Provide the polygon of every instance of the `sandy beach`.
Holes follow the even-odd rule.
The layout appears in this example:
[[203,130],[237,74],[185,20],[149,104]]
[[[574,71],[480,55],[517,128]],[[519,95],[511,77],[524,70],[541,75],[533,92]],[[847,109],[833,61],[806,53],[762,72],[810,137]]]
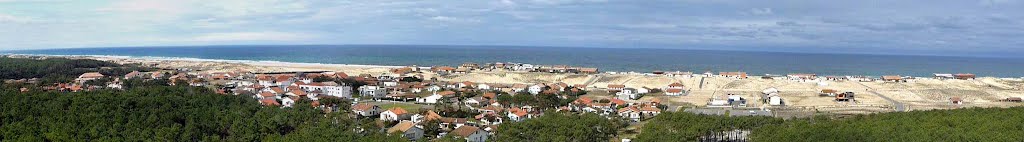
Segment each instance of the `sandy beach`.
[[[906,110],[950,109],[968,107],[1000,107],[1021,106],[1021,103],[1002,102],[999,100],[1011,97],[1024,97],[1024,81],[1018,78],[1006,78],[980,77],[974,80],[932,79],[928,77],[920,77],[911,81],[898,83],[877,81],[873,82],[810,80],[803,81],[795,80],[762,79],[757,76],[741,79],[715,76],[711,77],[677,76],[638,74],[567,74],[497,71],[477,71],[469,73],[442,76],[425,70],[415,75],[421,75],[427,78],[437,77],[441,81],[467,81],[483,83],[523,84],[563,82],[569,84],[586,84],[590,92],[601,92],[608,84],[622,84],[627,87],[640,88],[661,88],[676,82],[683,84],[690,92],[685,96],[666,96],[655,93],[637,101],[649,101],[657,98],[664,102],[681,106],[705,106],[711,98],[723,97],[727,94],[737,94],[751,100],[747,107],[764,108],[793,109],[820,112],[847,113],[867,113],[895,111],[894,106],[898,103],[904,105]],[[212,72],[241,70],[255,72],[328,71],[344,72],[350,75],[366,74],[377,75],[389,73],[391,69],[403,67],[401,66],[349,65],[343,64],[291,63],[287,62],[218,60],[172,58],[147,58],[108,56],[59,56],[69,58],[83,58],[101,60],[124,64],[136,64],[167,69],[178,69],[185,68]],[[778,88],[786,106],[769,106],[760,102],[760,92],[767,88]],[[833,89],[842,92],[849,91],[857,93],[856,102],[835,102],[832,97],[820,97],[817,93],[823,89]],[[950,97],[962,97],[964,104],[952,104]],[[704,84],[702,88],[700,83],[703,78]],[[885,100],[883,96],[893,100]]]

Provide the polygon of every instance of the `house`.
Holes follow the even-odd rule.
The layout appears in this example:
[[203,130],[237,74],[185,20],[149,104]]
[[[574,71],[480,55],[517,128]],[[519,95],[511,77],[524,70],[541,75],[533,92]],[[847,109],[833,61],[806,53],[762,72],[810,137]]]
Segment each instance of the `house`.
[[976,75],[968,73],[959,73],[954,75],[956,79],[966,80],[971,79],[975,79],[976,77]]
[[543,91],[543,90],[546,86],[542,84],[535,84],[537,85],[533,85],[528,88],[528,92],[531,94],[535,94],[534,95],[538,94]]
[[719,72],[719,76],[731,78],[736,78],[743,79],[747,78],[747,73],[745,72]]
[[955,105],[959,105],[963,104],[963,99],[961,97],[955,96],[950,98],[951,103]]
[[370,104],[368,103],[360,103],[353,105],[351,108],[353,112],[359,116],[364,117],[376,116],[380,114],[381,109],[379,106]]
[[509,109],[507,116],[510,120],[515,121],[521,121],[526,119],[530,117],[528,112],[519,108],[511,108],[513,109]]
[[854,95],[855,96],[854,92],[843,92],[845,93],[841,93],[835,94],[835,101],[840,102],[844,102],[853,100],[855,99]]
[[665,89],[665,90],[672,89],[681,89],[679,90],[685,89],[685,86],[682,84],[678,82],[674,82],[676,83],[669,84]]
[[619,84],[611,84],[607,85],[608,92],[609,91],[620,91],[625,88],[625,85]]
[[426,103],[431,104],[436,103],[443,98],[444,98],[443,96],[438,94],[439,93],[434,93],[434,94],[424,97],[417,98],[417,102],[420,103]]
[[137,71],[133,71],[129,73],[124,76],[124,79],[141,78],[142,73]]
[[299,97],[293,96],[288,96],[290,97],[285,97],[281,99],[281,104],[282,102],[283,107],[291,107],[296,103],[294,102],[298,101]]
[[891,75],[887,76],[882,76],[882,80],[886,82],[906,82],[901,76]]
[[281,106],[281,105],[276,99],[270,98],[262,98],[264,99],[260,99],[261,104],[265,106]]
[[812,80],[817,79],[817,75],[815,74],[797,73],[799,74],[789,74],[787,75],[790,79],[795,80]]
[[641,118],[641,114],[639,109],[634,106],[629,106],[631,107],[625,107],[618,110],[618,115],[623,116],[621,117],[626,118],[631,120],[634,122],[639,122]]
[[449,135],[453,135],[458,138],[463,138],[467,140],[467,142],[486,142],[486,141],[488,137],[488,132],[484,131],[484,130],[477,127],[471,126],[461,126],[452,131]]
[[683,89],[674,88],[670,88],[665,90],[665,95],[674,96],[678,96],[683,94],[684,93]]
[[513,92],[522,92],[526,91],[529,87],[528,85],[524,84],[514,84],[511,89],[512,89]]
[[456,88],[474,88],[474,84],[475,85],[473,82],[465,81],[463,82],[457,83],[456,86],[457,84]]
[[934,76],[935,79],[953,79],[955,78],[953,74],[943,73],[935,73]]
[[380,87],[376,86],[373,86],[368,85],[364,86],[361,86],[357,89],[360,91],[360,95],[369,97],[378,98],[384,97],[384,96],[387,92],[386,90]]
[[594,74],[598,73],[598,68],[579,68],[578,71],[579,73],[586,74]]
[[836,96],[838,91],[833,89],[822,89],[819,94],[819,96]]
[[476,85],[476,89],[481,90],[491,90],[492,88],[492,86],[488,84],[482,83]]
[[408,139],[412,141],[415,141],[423,138],[424,132],[424,131],[421,127],[410,121],[402,121],[397,124],[389,129],[387,131],[388,134],[399,134],[403,137]]
[[79,83],[84,83],[91,80],[99,79],[105,77],[105,76],[97,72],[91,72],[87,73],[84,73],[74,80]]
[[[338,84],[334,82],[315,82],[304,86],[306,87],[304,89],[302,84],[300,87],[309,92],[320,91],[322,94],[342,98],[352,98],[352,87],[350,86]],[[377,93],[376,91],[371,93]]]
[[399,107],[394,107],[386,111],[380,113],[380,120],[387,121],[391,121],[406,120],[410,119],[411,115],[409,112]]
[[432,110],[428,110],[422,114],[416,114],[411,117],[412,122],[418,123],[426,121],[433,121],[440,120],[442,117],[438,114]]
[[437,67],[432,67],[431,70],[432,71],[436,72],[440,74],[447,74],[454,73],[454,72],[456,69],[452,67],[448,66],[441,66]]
[[625,88],[615,94],[619,97],[617,98],[626,99],[636,100],[640,98],[642,94],[638,89],[632,88]]
[[775,94],[771,94],[769,95],[768,95],[767,99],[766,99],[769,105],[777,106],[779,105],[783,105],[784,103],[780,95]]

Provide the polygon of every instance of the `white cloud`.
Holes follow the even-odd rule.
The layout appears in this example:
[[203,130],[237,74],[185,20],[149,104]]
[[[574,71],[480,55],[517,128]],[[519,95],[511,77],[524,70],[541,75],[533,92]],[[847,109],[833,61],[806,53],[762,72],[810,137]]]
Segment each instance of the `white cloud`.
[[34,22],[38,21],[37,19],[29,17],[24,17],[11,15],[0,13],[0,24],[5,23],[12,23],[21,24]]
[[481,21],[476,19],[462,18],[446,16],[435,16],[428,18],[435,21],[448,22],[469,22],[476,23],[474,22],[479,22]]
[[749,14],[756,15],[772,15],[774,13],[772,8],[753,8],[749,10]]
[[315,37],[315,36],[307,34],[296,33],[276,32],[231,32],[227,33],[209,33],[197,36],[188,40],[197,41],[258,41],[298,41],[311,39]]

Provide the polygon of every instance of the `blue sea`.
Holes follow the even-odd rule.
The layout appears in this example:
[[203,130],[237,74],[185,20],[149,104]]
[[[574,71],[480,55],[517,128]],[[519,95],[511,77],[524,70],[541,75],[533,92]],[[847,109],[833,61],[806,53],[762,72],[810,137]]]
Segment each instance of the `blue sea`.
[[883,75],[930,76],[934,73],[973,73],[980,76],[1017,77],[1024,76],[1024,58],[997,58],[899,55],[835,54],[764,52],[699,50],[665,49],[603,48],[542,47],[508,46],[450,46],[428,45],[247,45],[239,46],[143,47],[87,48],[5,51],[15,54],[76,55],[98,55],[148,57],[166,57],[235,60],[272,61],[311,63],[380,65],[418,65],[422,66],[443,65],[455,66],[465,62],[485,63],[490,62],[511,62],[550,65],[566,65],[598,68],[602,71],[625,71],[648,72],[656,70],[665,71],[691,71],[695,73],[733,71],[744,71],[752,75],[802,73],[813,73],[821,75],[861,75],[878,76]]

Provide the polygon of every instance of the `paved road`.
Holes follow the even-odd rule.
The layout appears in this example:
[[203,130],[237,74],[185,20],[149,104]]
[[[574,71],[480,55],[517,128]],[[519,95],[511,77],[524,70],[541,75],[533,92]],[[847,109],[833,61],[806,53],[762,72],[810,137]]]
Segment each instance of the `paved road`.
[[903,112],[901,111],[906,111],[906,108],[904,103],[894,100],[886,96],[881,94],[874,91],[875,89],[863,84],[859,82],[856,83],[858,84],[867,88],[868,88],[868,92],[869,92],[892,103],[895,107],[896,111]]
[[595,77],[592,77],[583,83],[585,86],[589,86],[593,84],[595,82],[603,76],[599,75],[592,75]]

